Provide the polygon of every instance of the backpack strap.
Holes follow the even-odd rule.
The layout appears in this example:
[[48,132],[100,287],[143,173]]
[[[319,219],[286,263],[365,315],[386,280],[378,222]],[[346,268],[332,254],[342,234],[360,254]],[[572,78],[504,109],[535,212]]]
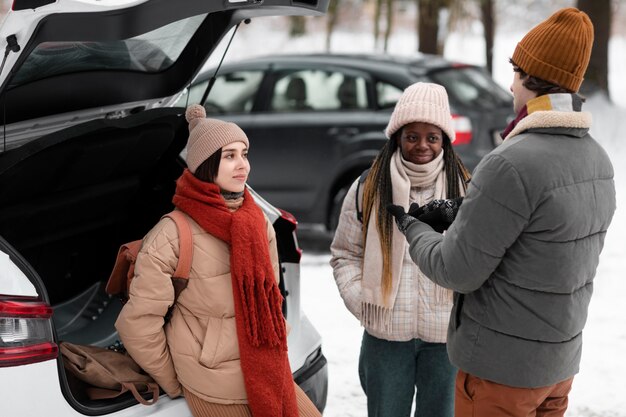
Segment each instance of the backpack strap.
[[175,305],[179,295],[187,286],[190,273],[193,255],[193,240],[191,228],[186,216],[181,211],[175,210],[161,217],[168,217],[174,221],[177,227],[179,238],[179,257],[176,269],[173,274],[172,281],[174,288],[174,303]]
[[168,217],[174,221],[177,227],[179,238],[179,257],[177,267],[174,272],[173,277],[185,279],[188,279],[190,273],[193,254],[193,239],[190,225],[185,215],[181,211],[175,210],[161,217]]
[[359,205],[360,201],[362,205],[362,201],[363,197],[362,195],[361,188],[367,178],[368,174],[369,174],[370,168],[366,168],[361,174],[358,179],[356,191],[355,205],[356,209],[357,217],[358,221],[362,223],[363,221],[363,212]]

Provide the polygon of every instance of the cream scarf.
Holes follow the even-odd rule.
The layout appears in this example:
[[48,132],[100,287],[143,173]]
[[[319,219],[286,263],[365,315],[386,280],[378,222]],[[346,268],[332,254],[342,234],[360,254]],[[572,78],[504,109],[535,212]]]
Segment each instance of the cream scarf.
[[[361,324],[381,332],[392,333],[392,314],[399,286],[400,276],[407,245],[406,239],[396,227],[393,228],[392,237],[391,259],[392,285],[389,296],[385,301],[382,294],[382,263],[381,244],[376,225],[377,210],[374,206],[368,222],[367,238],[363,260],[363,271],[361,293]],[[408,209],[411,187],[423,187],[430,186],[434,183],[435,188],[434,199],[440,199],[445,198],[447,187],[443,158],[444,150],[430,163],[418,165],[407,161],[402,158],[400,148],[394,154],[390,163],[390,170],[392,186],[392,203]]]

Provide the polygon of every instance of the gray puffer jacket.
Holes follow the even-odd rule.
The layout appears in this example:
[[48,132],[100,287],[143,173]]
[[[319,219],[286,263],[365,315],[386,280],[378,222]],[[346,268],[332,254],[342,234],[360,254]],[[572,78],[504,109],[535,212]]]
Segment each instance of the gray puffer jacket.
[[448,332],[448,350],[452,363],[466,372],[484,379],[511,386],[532,388],[551,385],[569,378],[578,372],[582,349],[582,331],[585,324],[594,278],[605,236],[616,206],[612,164],[604,150],[587,132],[592,118],[588,113],[572,112],[538,111],[525,117],[502,145],[486,156],[476,169],[465,199],[453,224],[443,237],[421,222],[413,223],[406,232],[411,256],[425,274],[438,284],[457,291]]

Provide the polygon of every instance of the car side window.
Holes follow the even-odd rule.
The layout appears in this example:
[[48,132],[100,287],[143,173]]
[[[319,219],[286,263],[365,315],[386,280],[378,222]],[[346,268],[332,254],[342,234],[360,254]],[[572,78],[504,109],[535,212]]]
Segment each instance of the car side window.
[[402,89],[395,86],[379,80],[376,84],[377,108],[393,108],[403,92]]
[[338,71],[320,70],[303,70],[282,74],[277,78],[273,91],[270,104],[270,111],[278,112],[299,111],[325,111],[359,109],[364,109],[368,108],[366,80],[361,76],[343,73]]
[[[263,71],[238,71],[218,76],[204,104],[207,114],[234,113],[249,113],[253,107],[254,100],[263,76]],[[199,103],[208,85],[208,80],[194,85],[189,92],[189,103]],[[176,104],[178,106],[185,106],[187,99],[184,95]]]

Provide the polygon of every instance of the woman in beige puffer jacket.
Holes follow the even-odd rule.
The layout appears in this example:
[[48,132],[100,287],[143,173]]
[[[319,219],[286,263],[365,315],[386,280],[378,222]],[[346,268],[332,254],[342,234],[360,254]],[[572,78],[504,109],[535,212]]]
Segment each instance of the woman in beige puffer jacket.
[[286,352],[286,324],[280,310],[281,297],[278,288],[279,268],[274,229],[245,188],[250,166],[247,159],[248,139],[240,128],[231,123],[205,118],[204,107],[193,105],[186,111],[191,130],[186,155],[188,168],[178,180],[174,203],[187,217],[193,236],[193,258],[187,287],[180,293],[168,322],[164,318],[175,300],[171,277],[177,266],[180,246],[176,224],[169,218],[163,218],[145,237],[138,255],[128,301],[117,320],[116,327],[128,352],[143,369],[148,372],[170,397],[184,395],[194,416],[321,416],[316,408],[292,379]]

